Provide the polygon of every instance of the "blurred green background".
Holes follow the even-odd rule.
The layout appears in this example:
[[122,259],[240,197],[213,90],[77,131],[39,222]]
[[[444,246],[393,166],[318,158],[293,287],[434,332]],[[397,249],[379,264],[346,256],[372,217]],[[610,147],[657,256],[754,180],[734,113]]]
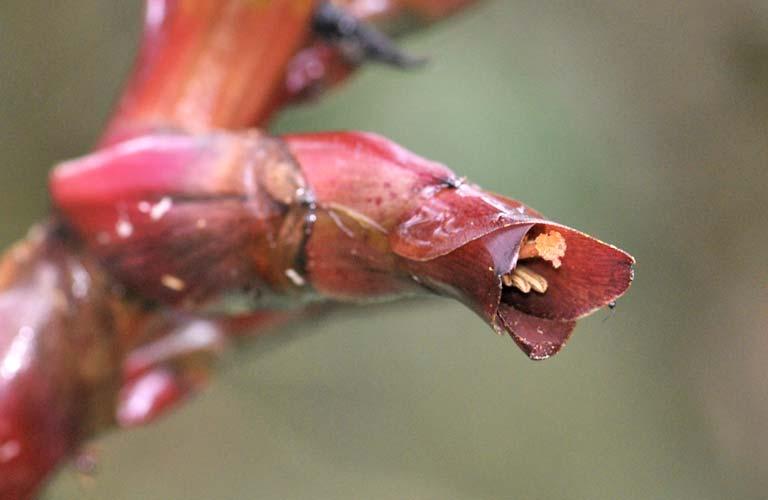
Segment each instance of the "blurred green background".
[[[302,326],[285,342],[266,341],[239,355],[210,390],[155,426],[106,436],[96,444],[101,457],[96,478],[84,485],[70,468],[61,472],[46,495],[46,499],[617,499],[689,499],[766,498],[768,492],[768,251],[768,4],[763,0],[664,0],[514,1],[496,0],[403,42],[412,52],[433,57],[427,70],[407,74],[370,66],[351,83],[313,106],[291,109],[278,118],[276,130],[364,129],[379,132],[491,189],[523,200],[552,217],[627,249],[638,259],[636,282],[613,314],[603,310],[580,324],[569,346],[558,356],[541,364],[528,361],[508,338],[498,338],[466,309],[451,301],[429,301],[363,309]],[[2,0],[0,10],[0,241],[5,247],[46,213],[45,172],[58,160],[85,153],[95,140],[131,61],[139,30],[140,2],[93,0]]]

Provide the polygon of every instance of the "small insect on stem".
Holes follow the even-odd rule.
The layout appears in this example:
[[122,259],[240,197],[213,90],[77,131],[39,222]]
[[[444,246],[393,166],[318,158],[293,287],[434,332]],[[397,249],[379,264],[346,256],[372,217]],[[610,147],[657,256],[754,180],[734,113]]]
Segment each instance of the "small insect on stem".
[[612,318],[616,310],[617,305],[616,301],[612,301],[607,304],[608,309],[609,309],[608,313],[603,320],[603,322],[605,322]]

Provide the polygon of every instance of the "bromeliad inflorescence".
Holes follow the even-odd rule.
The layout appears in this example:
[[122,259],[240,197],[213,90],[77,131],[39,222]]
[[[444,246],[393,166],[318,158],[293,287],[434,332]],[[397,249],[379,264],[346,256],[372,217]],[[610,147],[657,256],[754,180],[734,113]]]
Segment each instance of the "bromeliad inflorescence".
[[84,440],[112,426],[128,427],[149,422],[204,385],[216,358],[231,339],[311,312],[314,303],[354,303],[423,294],[450,296],[464,303],[499,333],[508,333],[529,357],[542,360],[558,352],[570,336],[577,319],[612,302],[626,291],[632,278],[632,256],[583,233],[551,221],[521,203],[487,191],[460,178],[443,165],[426,160],[375,134],[339,132],[272,137],[258,129],[278,107],[316,93],[343,80],[366,58],[401,64],[410,60],[370,20],[392,27],[403,17],[433,20],[466,4],[468,0],[313,1],[147,0],[147,27],[136,69],[96,152],[55,167],[50,179],[55,214],[7,253],[0,264],[0,497],[29,498],[62,459],[76,453]]
[[[257,132],[194,135],[157,133],[126,141],[61,166],[53,171],[51,187],[55,204],[111,275],[139,296],[191,312],[221,310],[233,302],[253,311],[302,297],[318,300],[361,301],[427,292],[453,296],[469,305],[498,331],[507,331],[531,358],[543,359],[557,352],[567,340],[576,319],[612,301],[630,286],[633,259],[622,251],[546,219],[528,207],[457,179],[449,169],[415,155],[378,136],[360,133],[329,133],[272,138]],[[142,208],[167,203],[161,218]],[[129,235],[120,231],[127,223],[132,229]]]

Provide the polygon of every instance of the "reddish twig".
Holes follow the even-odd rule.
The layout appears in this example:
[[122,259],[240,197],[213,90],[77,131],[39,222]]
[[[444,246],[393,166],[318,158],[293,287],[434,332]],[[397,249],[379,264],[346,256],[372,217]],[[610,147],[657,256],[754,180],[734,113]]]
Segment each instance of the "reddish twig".
[[[309,29],[316,1],[246,2],[242,0],[147,0],[147,29],[137,65],[97,152],[56,167],[50,180],[56,214],[5,255],[0,266],[0,498],[31,498],[62,459],[73,455],[85,440],[112,426],[128,427],[149,422],[205,384],[216,357],[229,341],[247,331],[273,326],[304,313],[307,301],[352,302],[430,293],[454,297],[470,307],[499,333],[507,332],[532,359],[548,358],[565,344],[578,318],[611,302],[628,288],[633,260],[629,255],[579,232],[550,221],[524,205],[466,183],[442,165],[425,160],[376,135],[354,133],[331,133],[274,138],[248,127],[264,123],[275,109],[342,81],[363,59],[351,57],[344,44],[356,43],[366,51],[393,50],[383,35],[367,25],[348,37],[342,25],[330,39]],[[358,17],[392,29],[405,14],[432,21],[469,2],[465,0],[407,0],[383,2],[336,1]]]

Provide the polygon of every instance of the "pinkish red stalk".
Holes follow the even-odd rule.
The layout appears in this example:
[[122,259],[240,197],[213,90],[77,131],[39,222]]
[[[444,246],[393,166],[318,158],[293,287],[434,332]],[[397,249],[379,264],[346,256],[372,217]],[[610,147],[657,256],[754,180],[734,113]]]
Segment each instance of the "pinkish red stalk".
[[[220,128],[238,129],[265,124],[275,111],[292,102],[314,96],[348,78],[361,62],[348,60],[335,45],[313,38],[309,29],[309,19],[319,0],[275,0],[255,2],[244,0],[145,0],[145,32],[135,67],[101,142],[106,145],[152,130],[183,130],[200,133]],[[374,22],[392,30],[408,21],[426,24],[451,14],[476,0],[341,0],[336,2],[364,20]]]
[[278,0],[262,1],[226,0],[147,0],[145,12],[145,34],[135,68],[102,141],[108,144],[150,129],[181,129],[201,133],[216,128],[244,128],[263,121],[275,107],[288,62],[309,36],[309,21],[315,0]]

